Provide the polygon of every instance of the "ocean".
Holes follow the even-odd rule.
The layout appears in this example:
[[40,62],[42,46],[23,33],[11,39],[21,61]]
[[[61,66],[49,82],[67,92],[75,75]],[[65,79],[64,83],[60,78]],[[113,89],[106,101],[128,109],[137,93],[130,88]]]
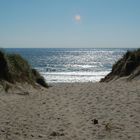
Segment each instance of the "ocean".
[[44,77],[48,83],[61,83],[82,82],[96,82],[98,81],[110,72],[113,64],[129,49],[123,48],[117,48],[113,49],[109,48],[108,49],[98,48],[27,48],[9,48],[5,51],[12,53],[16,53],[20,54],[29,62],[31,66],[38,70]]

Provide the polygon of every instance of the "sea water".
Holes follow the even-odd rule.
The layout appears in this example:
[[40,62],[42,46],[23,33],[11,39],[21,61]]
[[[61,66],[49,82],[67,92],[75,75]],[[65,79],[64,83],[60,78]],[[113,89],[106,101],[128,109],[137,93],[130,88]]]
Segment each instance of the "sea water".
[[110,72],[112,68],[112,65],[129,49],[123,48],[117,48],[113,49],[109,48],[61,48],[14,48],[10,49],[6,49],[6,51],[20,54],[29,62],[31,66],[38,70],[44,77],[48,83],[56,83],[87,82],[94,82],[98,81]]

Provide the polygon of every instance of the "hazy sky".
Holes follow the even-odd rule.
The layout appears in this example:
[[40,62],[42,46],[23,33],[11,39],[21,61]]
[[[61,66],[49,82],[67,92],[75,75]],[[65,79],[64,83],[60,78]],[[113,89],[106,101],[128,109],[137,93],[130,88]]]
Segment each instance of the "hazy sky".
[[140,0],[0,0],[0,47],[49,47],[47,48],[56,47],[91,47],[95,48],[100,47],[140,47]]

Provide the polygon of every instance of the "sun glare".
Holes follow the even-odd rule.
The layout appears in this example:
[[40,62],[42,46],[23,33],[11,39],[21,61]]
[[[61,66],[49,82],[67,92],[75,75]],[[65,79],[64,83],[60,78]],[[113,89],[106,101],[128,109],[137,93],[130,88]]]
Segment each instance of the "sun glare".
[[81,22],[81,16],[79,15],[75,15],[75,21],[79,22],[80,20]]

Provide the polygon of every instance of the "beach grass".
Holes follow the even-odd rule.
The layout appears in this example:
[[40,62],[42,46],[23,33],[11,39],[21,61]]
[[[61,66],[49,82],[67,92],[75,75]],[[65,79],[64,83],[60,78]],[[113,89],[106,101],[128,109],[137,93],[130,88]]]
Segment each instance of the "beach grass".
[[22,82],[22,83],[26,82],[30,84],[34,84],[37,83],[42,86],[44,87],[48,87],[48,86],[45,80],[40,74],[40,73],[36,71],[38,70],[33,69],[29,64],[21,55],[17,54],[10,54],[6,53],[2,50],[0,50],[0,78],[1,80],[5,80],[12,83],[18,82]]

